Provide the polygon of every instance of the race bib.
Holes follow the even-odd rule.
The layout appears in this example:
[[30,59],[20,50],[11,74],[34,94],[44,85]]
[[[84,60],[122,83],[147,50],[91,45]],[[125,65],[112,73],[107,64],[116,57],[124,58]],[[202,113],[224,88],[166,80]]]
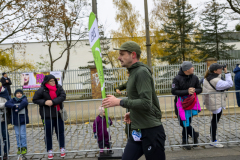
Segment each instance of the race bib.
[[141,135],[141,130],[139,131],[133,130],[132,132],[132,136],[135,142],[136,141],[141,141],[142,133]]

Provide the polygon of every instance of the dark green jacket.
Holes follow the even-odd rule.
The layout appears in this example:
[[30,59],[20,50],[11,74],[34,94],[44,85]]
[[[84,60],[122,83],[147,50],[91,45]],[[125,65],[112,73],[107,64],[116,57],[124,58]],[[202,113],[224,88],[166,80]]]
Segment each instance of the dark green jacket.
[[124,108],[127,108],[131,110],[130,114],[130,118],[132,122],[131,125],[131,129],[143,129],[155,127],[161,125],[161,112],[159,102],[157,96],[155,92],[154,83],[153,79],[151,75],[151,71],[149,67],[140,62],[138,62],[134,64],[129,68],[128,68],[130,75],[127,84],[127,90],[128,98],[123,100],[124,102]]

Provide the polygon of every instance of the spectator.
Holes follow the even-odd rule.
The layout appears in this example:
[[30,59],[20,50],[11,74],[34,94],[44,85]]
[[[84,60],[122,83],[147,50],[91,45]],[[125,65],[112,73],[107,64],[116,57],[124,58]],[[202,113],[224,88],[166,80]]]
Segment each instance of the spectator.
[[61,117],[60,113],[60,109],[63,109],[63,103],[66,98],[66,94],[61,85],[59,85],[57,79],[52,75],[48,75],[46,76],[45,76],[40,88],[36,92],[33,98],[33,103],[37,104],[41,107],[39,108],[40,112],[40,115],[44,125],[45,129],[46,146],[48,153],[48,159],[53,159],[52,146],[52,137],[53,129],[55,126],[55,132],[57,136],[59,143],[61,155],[61,157],[65,157],[65,147],[64,126],[64,122]]
[[[197,131],[196,133],[194,129],[191,125],[192,117],[193,115],[188,116],[188,118],[186,120],[188,125],[185,125],[185,122],[180,118],[181,114],[180,114],[176,104],[177,104],[179,97],[183,98],[183,100],[185,96],[193,95],[194,93],[199,94],[202,92],[202,89],[200,85],[198,77],[195,75],[194,74],[194,69],[192,63],[188,61],[184,61],[181,66],[180,70],[177,76],[173,79],[172,86],[172,94],[175,95],[176,95],[174,102],[175,106],[175,113],[178,117],[178,119],[182,128],[182,145],[183,143],[185,149],[190,150],[191,150],[191,148],[188,142],[188,135],[190,135],[193,139],[195,144],[198,144],[198,140],[199,134]],[[195,148],[196,145],[194,145]],[[192,111],[191,114],[193,113]]]
[[[101,149],[100,152],[100,153],[105,151],[102,150],[106,147],[107,147],[107,149],[110,149],[109,136],[107,129],[105,113],[104,109],[101,105],[99,108],[99,114],[96,118],[93,124],[93,128],[94,136],[98,141],[99,148]],[[112,120],[111,122],[110,116],[108,121],[109,125],[112,125]]]
[[10,97],[11,97],[11,89],[10,85],[12,85],[12,83],[10,79],[10,77],[9,79],[7,75],[5,72],[1,74],[4,76],[1,78],[1,82],[3,86],[7,89]]
[[15,97],[9,101],[5,104],[7,108],[11,108],[12,112],[11,121],[12,125],[14,125],[14,129],[15,131],[18,149],[17,155],[21,154],[23,155],[27,153],[27,145],[26,128],[26,124],[30,123],[29,122],[28,111],[28,101],[26,96],[24,95],[22,90],[21,89],[17,89],[14,94]]
[[[126,89],[127,85],[127,82],[115,88],[115,92],[119,94],[123,94],[122,93],[121,91]],[[129,71],[127,71],[127,77],[129,77]]]
[[[240,90],[240,64],[237,64],[236,67],[233,72],[235,73],[234,84],[235,82],[235,90],[238,91]],[[240,107],[240,93],[238,92],[236,92],[236,97],[238,106]]]
[[[8,129],[7,124],[9,124],[5,121],[5,117],[7,120],[10,120],[10,113],[6,113],[9,111],[6,109],[5,108],[5,103],[9,100],[9,95],[7,89],[6,89],[3,87],[1,81],[0,84],[0,113],[1,117],[0,115],[1,121],[1,129],[2,139],[4,142],[5,143],[1,143],[0,146],[1,148],[1,144],[4,144],[3,150],[4,152],[3,159],[7,159],[8,158],[8,154],[10,149],[10,145]],[[1,151],[2,151],[0,148],[0,156],[2,156]],[[8,117],[9,115],[9,119]],[[6,117],[5,116],[6,114]]]
[[[220,92],[224,92],[227,89],[233,86],[233,82],[232,79],[231,74],[227,72],[227,67],[224,68],[225,77],[225,81],[221,79],[222,69],[223,71],[223,66],[216,63],[215,63],[210,66],[208,71],[205,76],[205,78],[203,84],[203,93],[209,93],[203,95],[203,100],[205,105],[208,110],[212,112],[212,118],[211,125],[210,129],[212,146],[219,148],[223,147],[223,145],[219,143],[216,142],[218,142],[216,138],[217,124],[219,121],[221,117],[222,113],[222,108],[226,108],[226,94]],[[213,94],[215,92],[219,92],[217,95],[217,93]]]

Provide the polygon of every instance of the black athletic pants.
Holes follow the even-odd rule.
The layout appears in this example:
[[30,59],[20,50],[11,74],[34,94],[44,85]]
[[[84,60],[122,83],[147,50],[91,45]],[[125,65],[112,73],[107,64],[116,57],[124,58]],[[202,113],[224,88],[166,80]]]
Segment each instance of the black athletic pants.
[[218,123],[220,118],[222,114],[222,109],[221,112],[217,114],[213,114],[212,117],[211,125],[210,130],[211,137],[213,142],[216,140],[216,135],[217,127],[217,123]]
[[142,141],[137,141],[137,142],[133,140],[132,136],[131,134],[129,138],[123,155],[122,160],[137,160],[144,154],[146,158],[146,160],[165,160],[165,150],[164,148],[166,136],[162,125],[155,127],[141,130],[142,134]]

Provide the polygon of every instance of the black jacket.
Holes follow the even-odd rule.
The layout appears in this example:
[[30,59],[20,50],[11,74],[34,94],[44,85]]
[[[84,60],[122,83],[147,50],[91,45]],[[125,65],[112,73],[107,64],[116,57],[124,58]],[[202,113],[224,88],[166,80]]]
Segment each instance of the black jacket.
[[185,96],[189,95],[188,90],[188,89],[192,87],[195,88],[196,92],[196,94],[200,94],[202,91],[201,85],[200,85],[198,77],[195,75],[185,75],[185,74],[182,70],[182,68],[180,68],[180,70],[177,76],[173,79],[172,86],[172,94],[175,95],[176,95],[174,102],[175,106],[175,114],[178,115],[178,111],[176,107],[176,104],[178,96]]
[[[50,79],[45,76],[44,80],[42,83],[41,88],[38,89],[35,93],[33,99],[33,103],[37,104],[40,106],[39,108],[41,119],[47,119],[56,118],[58,114],[58,118],[60,117],[60,113],[58,112],[57,111],[57,107],[54,107],[59,104],[61,109],[63,108],[63,103],[66,98],[66,94],[61,85],[58,85],[57,79],[54,77],[56,84],[57,88],[56,95],[57,93],[57,98],[53,99],[53,101],[51,98],[49,94],[49,90],[48,89],[45,85],[45,83],[49,81]],[[52,102],[53,102],[53,106],[50,107],[45,105],[45,102],[48,100],[52,100]],[[47,76],[51,76],[53,75],[49,75]]]
[[[1,80],[2,85],[8,90],[9,95],[11,95],[11,90],[10,85],[12,85],[12,83],[10,79],[11,78],[4,79],[6,78],[2,77]],[[6,81],[7,79],[9,82],[8,84]]]

